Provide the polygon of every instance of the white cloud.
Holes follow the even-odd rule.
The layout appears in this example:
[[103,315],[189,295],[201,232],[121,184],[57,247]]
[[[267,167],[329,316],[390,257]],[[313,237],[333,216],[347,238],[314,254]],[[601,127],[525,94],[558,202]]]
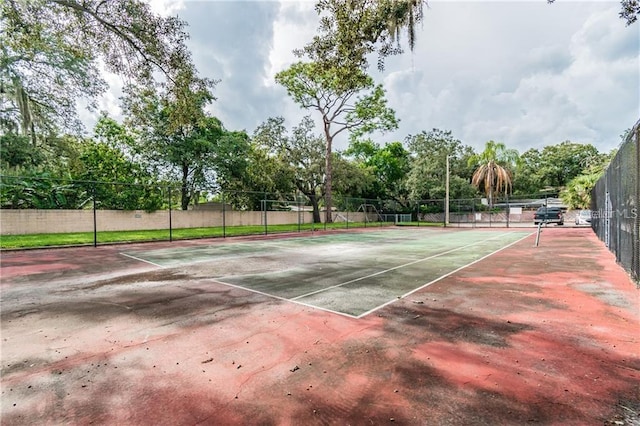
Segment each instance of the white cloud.
[[185,8],[185,0],[148,0],[148,1],[153,12],[158,14],[162,16],[166,16],[175,15],[179,11]]
[[639,90],[638,28],[629,28],[617,17],[619,3],[573,3],[557,8],[553,5],[526,3],[461,2],[457,3],[433,3],[427,14],[424,31],[418,34],[418,46],[415,53],[390,60],[387,75],[382,77],[389,92],[389,100],[402,120],[400,129],[391,136],[395,140],[401,140],[407,135],[435,127],[452,131],[455,137],[479,150],[488,139],[497,140],[521,151],[567,140],[593,144],[602,150],[609,150],[619,144],[619,135],[638,119]]
[[274,77],[279,72],[285,69],[290,65],[300,59],[293,54],[293,50],[300,48],[307,42],[311,41],[316,29],[317,23],[317,19],[313,2],[307,2],[281,1],[279,11],[277,16],[273,23],[273,39],[271,49],[269,53],[269,61],[265,78],[265,85],[275,85]]

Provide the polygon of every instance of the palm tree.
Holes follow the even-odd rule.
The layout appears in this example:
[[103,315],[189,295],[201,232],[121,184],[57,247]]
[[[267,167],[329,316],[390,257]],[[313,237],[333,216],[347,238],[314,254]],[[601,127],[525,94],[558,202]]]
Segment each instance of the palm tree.
[[565,189],[561,192],[560,196],[563,202],[571,209],[589,209],[591,202],[591,191],[602,174],[602,173],[596,173],[579,175],[570,181]]
[[519,160],[519,153],[513,149],[507,149],[504,143],[496,142],[491,140],[486,143],[483,153],[471,156],[468,161],[469,166],[478,166],[472,177],[472,184],[487,195],[491,207],[495,196],[503,193],[508,193],[512,190],[513,184],[513,174],[511,170],[514,169]]

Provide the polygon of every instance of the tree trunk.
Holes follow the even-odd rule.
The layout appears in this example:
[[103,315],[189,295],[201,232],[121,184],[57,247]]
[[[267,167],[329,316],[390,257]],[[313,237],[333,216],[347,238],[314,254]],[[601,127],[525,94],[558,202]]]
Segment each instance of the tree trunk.
[[323,221],[321,221],[319,205],[317,196],[314,194],[304,194],[308,197],[313,209],[313,223],[320,223]]
[[332,223],[332,137],[330,133],[330,123],[325,120],[324,127],[326,140],[325,165],[325,210],[326,208],[325,217],[325,223]]
[[187,165],[182,165],[182,174],[181,197],[181,206],[182,210],[187,210],[190,199],[188,184],[188,172],[189,170]]

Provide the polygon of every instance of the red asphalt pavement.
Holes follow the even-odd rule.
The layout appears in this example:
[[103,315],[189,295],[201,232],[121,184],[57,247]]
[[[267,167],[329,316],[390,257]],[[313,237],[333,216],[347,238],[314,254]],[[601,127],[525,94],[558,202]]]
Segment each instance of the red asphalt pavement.
[[[0,419],[2,425],[65,424],[232,425],[400,424],[413,425],[507,425],[540,424],[569,425],[640,425],[640,291],[590,229],[553,228],[544,229],[539,247],[534,248],[534,235],[361,319],[349,318],[223,285],[205,277],[191,276],[188,266],[165,270],[119,255],[120,246],[11,252],[2,252],[1,276]],[[204,244],[234,244],[230,241],[174,242],[171,246]],[[162,247],[170,243],[145,244],[145,248]]]

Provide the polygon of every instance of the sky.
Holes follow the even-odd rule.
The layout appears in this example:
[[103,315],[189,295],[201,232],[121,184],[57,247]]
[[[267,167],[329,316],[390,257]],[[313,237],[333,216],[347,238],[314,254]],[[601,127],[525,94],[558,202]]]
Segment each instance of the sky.
[[[480,152],[488,140],[504,143],[522,153],[531,148],[539,149],[568,140],[578,143],[592,144],[603,153],[619,146],[622,134],[640,118],[640,22],[629,26],[619,17],[620,1],[583,1],[557,0],[552,5],[543,0],[517,1],[443,1],[431,0],[419,25],[415,50],[387,59],[384,72],[379,72],[373,59],[369,72],[376,82],[383,84],[389,104],[400,121],[397,131],[372,136],[381,145],[436,128],[451,131],[454,137]],[[313,1],[230,1],[150,0],[156,12],[180,16],[188,23],[189,45],[200,76],[221,80],[213,91],[217,99],[210,107],[210,112],[222,120],[227,130],[245,130],[250,134],[269,117],[284,116],[288,128],[296,126],[305,114],[317,118],[318,112],[300,109],[274,81],[274,75],[298,60],[291,51],[305,45],[315,33],[318,23]],[[120,80],[115,76],[107,76],[112,88],[100,102],[100,106],[116,118],[122,118],[118,103]],[[348,147],[344,137],[334,147],[339,150]]]

